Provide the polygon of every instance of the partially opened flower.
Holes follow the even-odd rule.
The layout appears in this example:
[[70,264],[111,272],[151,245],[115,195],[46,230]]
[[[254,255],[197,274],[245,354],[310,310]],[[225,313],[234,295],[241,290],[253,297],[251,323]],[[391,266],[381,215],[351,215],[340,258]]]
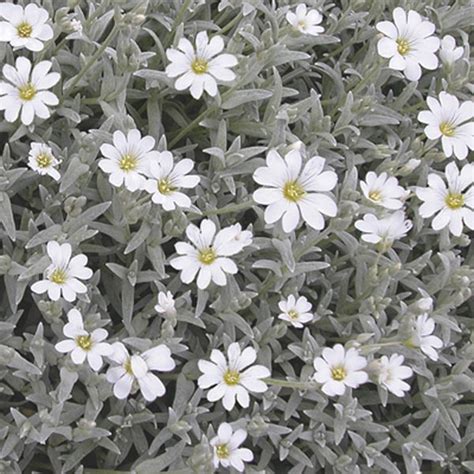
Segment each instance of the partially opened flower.
[[53,30],[47,23],[49,16],[48,12],[44,9],[39,7],[32,2],[24,7],[10,3],[2,3],[2,7],[0,14],[6,21],[0,21],[0,41],[9,42],[14,49],[26,48],[32,51],[41,51],[44,47],[44,42],[53,38]]
[[240,224],[225,228],[216,233],[216,225],[210,219],[204,219],[201,223],[199,228],[193,224],[189,224],[186,230],[186,234],[192,245],[185,242],[178,242],[175,246],[178,257],[171,259],[170,264],[173,268],[181,271],[181,280],[187,284],[191,283],[197,275],[197,282],[198,288],[203,289],[207,288],[212,280],[218,286],[225,286],[227,282],[226,273],[235,274],[239,271],[233,260],[229,258],[242,250],[244,245],[248,245],[252,241],[248,238],[242,239],[236,239],[241,230]]
[[159,313],[172,316],[176,314],[175,303],[174,297],[170,291],[164,292],[160,291],[158,295],[158,304],[153,307]]
[[206,389],[213,387],[207,394],[207,399],[212,402],[222,399],[223,407],[229,411],[234,408],[236,401],[244,408],[248,407],[250,403],[249,392],[254,393],[264,393],[267,389],[267,385],[262,379],[270,376],[270,371],[264,365],[252,365],[256,360],[257,356],[256,351],[251,347],[247,347],[242,352],[238,343],[233,343],[228,346],[227,359],[221,351],[213,349],[210,357],[211,361],[201,360],[198,363],[199,370],[203,373],[198,380],[199,388]]
[[431,97],[427,97],[427,103],[430,110],[418,112],[418,120],[427,125],[424,129],[426,136],[431,140],[436,140],[440,138],[443,150],[446,157],[450,157],[454,152],[454,156],[459,159],[465,159],[468,154],[468,150],[474,150],[474,121],[471,120],[474,116],[474,101],[466,101],[461,104],[455,96],[443,91],[439,95],[439,100]]
[[75,300],[77,294],[87,293],[87,287],[79,280],[85,280],[91,278],[93,274],[92,270],[86,266],[88,260],[85,254],[80,254],[71,258],[72,250],[71,245],[67,243],[61,244],[55,241],[50,241],[47,245],[47,252],[51,262],[45,272],[45,279],[39,281],[33,284],[31,288],[33,292],[39,294],[48,293],[48,297],[53,301],[57,301],[62,295],[66,301],[71,302]]
[[245,470],[244,462],[251,462],[253,459],[253,455],[252,451],[246,448],[240,448],[241,445],[245,440],[247,436],[247,432],[242,429],[238,429],[234,432],[230,424],[224,422],[219,425],[217,434],[218,435],[211,439],[210,443],[213,448],[213,462],[216,469],[221,465],[225,468],[232,467],[241,473]]
[[391,246],[394,241],[405,237],[412,227],[412,223],[411,220],[405,218],[405,213],[402,211],[398,211],[386,217],[380,219],[372,214],[365,214],[362,220],[355,221],[355,227],[363,233],[361,239],[370,243],[377,244],[381,243],[385,246]]
[[284,232],[291,232],[298,226],[301,217],[310,226],[317,230],[324,229],[324,215],[334,217],[337,213],[337,206],[333,198],[323,193],[330,191],[337,185],[337,175],[332,171],[323,171],[325,164],[325,159],[318,156],[311,158],[302,169],[302,159],[299,150],[292,150],[282,158],[277,151],[271,150],[267,155],[265,167],[258,168],[253,175],[253,179],[258,183],[264,186],[253,193],[253,197],[256,202],[267,206],[265,210],[264,218],[266,223],[272,224],[281,219]]
[[68,339],[63,340],[55,345],[55,349],[62,353],[70,353],[72,361],[76,364],[82,364],[86,359],[91,368],[96,371],[99,371],[103,364],[102,356],[110,356],[112,352],[112,348],[110,344],[103,342],[108,337],[108,332],[104,329],[100,328],[96,329],[91,332],[85,330],[82,315],[77,309],[71,309],[68,313],[68,323],[64,325],[63,332]]
[[318,25],[322,22],[322,16],[317,10],[313,9],[308,10],[306,4],[300,3],[294,12],[290,11],[287,12],[286,17],[287,21],[297,30],[302,33],[316,36],[325,31],[324,28]]
[[373,361],[370,365],[370,371],[373,375],[375,382],[382,386],[398,397],[403,397],[406,392],[410,390],[410,385],[403,380],[410,378],[413,374],[413,371],[410,367],[403,365],[404,359],[403,355],[394,354],[389,357],[384,355],[380,359]]
[[33,121],[35,116],[45,119],[49,118],[51,113],[48,107],[58,105],[59,101],[56,95],[48,90],[56,84],[60,79],[59,73],[53,72],[49,72],[52,66],[51,61],[42,61],[33,67],[29,59],[22,57],[17,57],[15,67],[8,64],[3,65],[3,75],[8,82],[0,82],[0,110],[4,110],[5,118],[7,122],[15,122],[21,113],[21,122],[25,125],[30,125]]
[[113,186],[120,187],[123,183],[128,190],[133,192],[143,188],[149,168],[151,163],[158,160],[160,155],[157,151],[152,151],[155,144],[154,138],[150,136],[142,137],[139,129],[131,129],[126,135],[120,131],[115,131],[113,135],[113,145],[107,144],[103,144],[100,148],[101,153],[106,157],[99,161],[99,166],[105,173],[109,174],[109,181]]
[[200,180],[199,176],[188,174],[194,166],[194,162],[190,159],[184,159],[174,164],[172,155],[168,150],[157,154],[157,160],[150,163],[148,174],[149,179],[144,184],[144,189],[148,192],[152,194],[152,201],[162,206],[164,210],[169,211],[173,210],[177,207],[189,208],[191,205],[191,201],[189,197],[180,191],[181,187],[187,189],[196,187]]
[[435,321],[426,314],[423,314],[417,317],[413,330],[413,334],[408,342],[408,346],[420,348],[422,352],[434,361],[437,361],[439,357],[438,352],[443,346],[442,340],[436,336],[432,335],[435,329]]
[[393,177],[388,177],[387,173],[383,172],[379,175],[371,171],[366,174],[365,181],[360,181],[360,185],[364,195],[370,201],[375,204],[391,210],[401,209],[403,206],[403,200],[407,193],[403,187],[399,186],[397,178]]
[[106,374],[107,380],[114,385],[113,390],[114,395],[120,399],[126,399],[132,390],[134,383],[138,386],[145,400],[150,402],[164,395],[166,391],[164,384],[152,371],[170,372],[177,366],[171,356],[171,351],[166,345],[161,344],[140,354],[130,355],[124,345],[119,342],[117,342],[112,345],[113,352],[109,357],[116,365],[110,367]]
[[288,321],[296,328],[302,328],[304,324],[312,320],[314,315],[310,313],[312,306],[304,296],[302,296],[297,299],[294,295],[290,295],[287,299],[279,302],[279,307],[282,312],[277,318]]
[[347,387],[356,388],[368,381],[368,374],[363,370],[367,365],[367,361],[364,357],[360,356],[358,350],[351,348],[346,351],[341,344],[337,344],[332,348],[324,348],[322,352],[322,357],[316,357],[314,360],[315,373],[314,378],[318,383],[322,384],[322,391],[329,396],[343,395]]
[[169,48],[166,52],[167,57],[171,63],[166,68],[166,74],[171,78],[179,77],[175,83],[175,88],[178,90],[190,89],[191,96],[198,100],[202,95],[204,90],[211,96],[216,96],[218,91],[217,86],[217,82],[227,82],[231,81],[236,77],[234,72],[229,69],[238,64],[236,57],[230,54],[219,54],[224,48],[224,42],[221,36],[214,36],[209,42],[207,32],[203,31],[196,34],[195,48],[190,41],[185,38],[181,38],[178,44],[178,49]]
[[48,146],[42,143],[31,143],[31,146],[28,159],[28,166],[40,175],[50,175],[54,180],[58,181],[61,176],[56,167],[60,162],[53,155],[52,149]]
[[419,80],[422,72],[420,66],[429,70],[435,70],[438,66],[438,59],[435,53],[439,48],[440,44],[440,40],[432,35],[435,30],[435,25],[432,23],[423,19],[417,12],[410,10],[407,13],[402,7],[398,7],[393,10],[393,15],[394,23],[387,21],[378,22],[375,28],[386,36],[379,40],[377,46],[378,52],[382,57],[390,59],[389,66],[391,69],[403,71],[407,79],[414,81]]
[[444,64],[448,66],[452,66],[454,62],[461,58],[463,55],[463,47],[456,47],[456,43],[454,38],[450,35],[445,35],[441,41],[441,47],[439,53],[440,58]]
[[416,194],[418,198],[424,201],[419,210],[421,217],[426,218],[436,215],[432,221],[432,228],[437,231],[447,227],[453,235],[460,236],[463,230],[463,222],[470,230],[474,230],[474,165],[470,164],[464,165],[460,172],[456,165],[453,161],[447,165],[445,169],[445,174],[447,181],[448,187],[441,177],[436,174],[432,173],[428,175],[428,188],[417,187]]

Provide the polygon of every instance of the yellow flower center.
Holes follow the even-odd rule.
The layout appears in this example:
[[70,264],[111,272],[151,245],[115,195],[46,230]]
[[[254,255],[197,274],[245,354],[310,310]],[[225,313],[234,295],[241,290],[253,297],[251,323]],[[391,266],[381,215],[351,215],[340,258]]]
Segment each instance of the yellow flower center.
[[67,280],[67,276],[66,272],[62,269],[58,269],[60,268],[54,270],[51,274],[49,278],[53,283],[60,285],[64,284]]
[[303,20],[302,20],[298,22],[298,26],[302,29],[306,29],[306,22]]
[[84,336],[79,336],[76,338],[76,342],[79,347],[85,351],[89,351],[92,347],[93,342],[90,335],[82,335]]
[[220,459],[225,459],[229,457],[230,453],[230,451],[227,444],[220,444],[215,447],[217,457]]
[[231,386],[236,385],[239,383],[240,379],[240,375],[238,371],[234,371],[229,369],[224,373],[223,379],[226,385],[230,385]]
[[22,38],[27,38],[31,37],[31,34],[33,30],[32,26],[28,23],[27,22],[23,22],[17,26],[17,32],[19,37]]
[[373,190],[375,191],[370,191],[368,194],[369,199],[373,201],[379,201],[381,198],[381,192],[377,190]]
[[46,153],[40,153],[36,158],[37,165],[41,168],[45,168],[51,165],[52,161],[52,160],[51,156]]
[[460,193],[449,193],[446,198],[445,201],[446,205],[451,209],[457,209],[461,208],[464,204],[464,196]]
[[411,50],[409,42],[405,39],[401,38],[398,38],[396,41],[397,45],[397,49],[400,55],[404,56]]
[[441,133],[445,136],[449,137],[453,137],[455,133],[455,127],[454,127],[448,122],[443,122],[439,125],[439,129]]
[[286,199],[290,201],[295,202],[299,201],[306,193],[303,187],[296,181],[289,181],[284,185],[283,190],[283,194]]
[[208,63],[206,60],[199,58],[195,58],[191,65],[192,71],[196,74],[203,74],[207,72],[208,70]]
[[32,84],[31,83],[27,83],[19,88],[19,96],[22,100],[27,101],[29,101],[33,99],[36,94],[36,90]]
[[137,160],[135,156],[128,154],[124,154],[120,160],[119,165],[120,169],[126,172],[128,172],[134,170],[137,166]]
[[177,189],[171,185],[173,184],[169,180],[165,178],[166,179],[162,179],[157,182],[157,187],[160,193],[164,195],[166,195],[170,194]]
[[292,309],[293,310],[288,311],[288,316],[293,320],[297,320],[299,316],[299,314],[296,310]]
[[333,368],[331,372],[332,378],[337,381],[339,381],[344,380],[346,376],[346,372],[344,368],[342,367],[336,367],[338,368]]
[[126,361],[123,366],[127,374],[134,376],[133,372],[131,362],[131,358],[129,357]]
[[210,248],[203,249],[199,251],[199,253],[198,258],[200,262],[206,265],[210,265],[211,264],[215,261],[217,257],[216,253],[212,247],[208,247]]

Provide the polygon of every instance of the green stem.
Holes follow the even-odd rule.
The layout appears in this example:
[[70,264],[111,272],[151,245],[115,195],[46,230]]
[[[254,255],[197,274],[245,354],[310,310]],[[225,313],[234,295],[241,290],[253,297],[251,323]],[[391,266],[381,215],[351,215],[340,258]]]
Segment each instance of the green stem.
[[169,142],[168,148],[171,149],[175,145],[184,137],[194,128],[199,124],[199,122],[209,115],[213,111],[215,110],[215,107],[208,107],[183,129]]
[[84,76],[102,54],[112,41],[119,30],[120,26],[117,22],[110,32],[97,51],[93,55],[77,75],[66,91],[64,91],[64,95],[69,94]]
[[192,0],[186,0],[181,7],[176,15],[171,31],[168,32],[165,39],[165,45],[169,46],[171,42],[171,38],[176,29],[182,21],[187,10],[188,10]]
[[266,378],[261,380],[270,385],[274,385],[283,387],[287,388],[300,389],[309,389],[314,384],[311,382],[301,382],[278,379],[270,378]]

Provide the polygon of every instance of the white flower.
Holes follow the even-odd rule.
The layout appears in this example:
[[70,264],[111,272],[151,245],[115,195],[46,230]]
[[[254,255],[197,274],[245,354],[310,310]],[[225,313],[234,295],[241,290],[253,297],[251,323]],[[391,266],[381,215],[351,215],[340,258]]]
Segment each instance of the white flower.
[[15,64],[16,68],[6,63],[3,67],[3,75],[10,83],[0,81],[0,110],[5,110],[5,120],[9,122],[16,121],[21,112],[21,120],[24,125],[29,125],[33,122],[35,115],[43,119],[49,118],[51,114],[48,106],[54,106],[58,104],[59,100],[55,94],[47,90],[54,86],[60,79],[59,73],[53,72],[49,72],[52,66],[51,61],[42,61],[33,67],[29,59],[22,57],[18,57]]
[[71,19],[70,22],[70,26],[73,31],[77,33],[82,33],[83,29],[83,27],[81,21],[77,19]]
[[125,184],[125,187],[132,192],[143,188],[146,181],[145,176],[149,172],[149,167],[153,160],[158,160],[160,155],[157,151],[151,151],[155,144],[154,138],[150,136],[141,137],[141,132],[137,129],[129,130],[127,136],[120,131],[115,131],[113,135],[113,146],[109,144],[103,144],[100,148],[101,153],[107,158],[99,160],[99,166],[105,173],[109,174],[109,182],[114,186],[119,187]]
[[178,190],[181,188],[195,188],[201,179],[196,175],[186,175],[191,171],[194,166],[194,162],[190,159],[183,159],[174,165],[172,155],[168,150],[157,154],[157,160],[150,163],[148,174],[149,178],[144,185],[144,189],[148,192],[152,194],[152,201],[157,204],[161,204],[164,210],[169,211],[173,210],[177,207],[189,208],[191,205],[191,201],[189,197]]
[[86,359],[91,368],[96,371],[99,371],[103,363],[102,357],[111,355],[112,351],[110,344],[103,342],[107,337],[108,333],[105,329],[99,328],[94,330],[90,333],[84,329],[83,319],[81,313],[76,309],[71,309],[68,313],[68,323],[64,325],[63,330],[64,335],[69,339],[64,340],[56,344],[55,349],[62,353],[71,353],[71,359],[76,364],[82,364]]
[[114,385],[113,390],[114,395],[119,399],[126,399],[131,392],[134,381],[137,383],[143,396],[146,400],[151,402],[165,394],[165,387],[162,382],[152,371],[168,372],[174,369],[176,364],[172,358],[170,349],[165,345],[161,344],[140,354],[130,355],[124,345],[119,342],[112,344],[113,353],[108,357],[118,365],[109,368],[106,374],[107,380]]
[[93,274],[92,270],[86,266],[88,259],[84,254],[79,254],[71,258],[72,249],[69,243],[60,244],[54,240],[47,243],[47,252],[52,263],[46,268],[45,275],[46,278],[35,283],[31,287],[32,291],[38,294],[48,293],[48,297],[53,301],[57,301],[62,295],[66,301],[71,302],[76,299],[76,294],[87,293],[87,287],[79,280],[83,280],[91,278]]
[[441,41],[441,47],[439,53],[440,58],[445,65],[451,66],[452,64],[463,56],[463,47],[456,47],[456,43],[454,38],[449,35],[445,35]]
[[439,49],[440,41],[438,38],[431,36],[435,30],[435,25],[428,21],[423,20],[421,16],[416,12],[412,10],[406,12],[402,8],[398,7],[393,10],[393,15],[394,23],[387,21],[378,22],[375,28],[386,36],[380,39],[377,46],[378,52],[383,58],[390,58],[389,66],[391,69],[403,71],[407,79],[415,81],[421,78],[421,69],[420,64],[424,68],[430,70],[435,70],[438,66],[438,59],[434,53]]
[[474,116],[474,101],[465,101],[460,105],[458,100],[455,96],[443,91],[439,95],[439,101],[431,97],[427,97],[427,103],[430,111],[421,111],[418,115],[418,120],[427,125],[424,130],[427,137],[431,140],[436,140],[441,137],[442,148],[446,157],[450,157],[454,152],[454,156],[459,159],[465,159],[468,153],[468,149],[474,150],[474,122],[470,121]]
[[240,223],[223,229],[216,233],[216,226],[210,219],[204,219],[200,225],[200,230],[195,224],[189,224],[186,230],[186,235],[193,245],[185,242],[179,242],[174,245],[178,256],[170,261],[170,265],[174,268],[181,271],[181,280],[187,284],[191,283],[198,273],[197,282],[198,288],[203,289],[207,288],[211,281],[220,286],[225,286],[227,282],[226,273],[235,274],[239,271],[233,260],[228,257],[236,254],[242,250],[243,246],[250,244],[250,239],[241,240],[236,238],[240,230]]
[[214,36],[209,42],[207,32],[201,32],[197,34],[194,47],[189,40],[182,38],[178,44],[178,49],[167,49],[166,54],[171,63],[166,68],[166,73],[168,77],[173,78],[180,76],[175,83],[176,90],[184,90],[189,88],[191,94],[195,99],[199,99],[202,95],[204,90],[211,96],[216,96],[218,91],[216,80],[224,82],[232,81],[236,77],[234,72],[229,69],[237,64],[237,58],[230,54],[224,54],[216,55],[222,51],[224,47],[224,42],[221,36]]
[[316,36],[323,32],[324,32],[324,28],[320,26],[316,26],[322,22],[322,15],[318,11],[313,9],[307,10],[307,6],[304,4],[299,4],[296,9],[295,13],[291,11],[287,11],[286,17],[287,21],[296,29],[302,33],[311,35]]
[[347,386],[352,388],[356,388],[360,385],[368,381],[368,374],[363,370],[367,365],[367,361],[364,357],[360,356],[358,350],[351,348],[346,351],[341,344],[337,344],[332,348],[324,348],[322,352],[322,357],[316,357],[314,360],[314,367],[316,371],[314,378],[318,383],[322,384],[322,391],[329,396],[343,395]]
[[53,29],[46,23],[49,19],[49,15],[47,11],[32,3],[28,4],[25,8],[9,3],[3,3],[0,12],[0,16],[7,21],[0,21],[0,41],[9,42],[13,48],[18,49],[25,47],[31,51],[41,51],[44,47],[43,42],[47,41],[53,38]]
[[434,320],[426,314],[419,315],[415,322],[414,333],[409,341],[409,346],[418,347],[431,359],[434,361],[438,361],[438,349],[442,349],[443,345],[442,340],[436,336],[432,335],[435,328]]
[[402,211],[397,211],[387,217],[379,219],[374,214],[365,214],[362,220],[355,221],[355,227],[364,234],[360,237],[366,242],[372,243],[376,244],[381,243],[389,247],[393,242],[406,236],[408,232],[412,227],[412,222],[405,218],[405,213]]
[[296,328],[302,328],[304,323],[310,322],[313,318],[313,314],[311,312],[312,306],[304,296],[300,296],[297,300],[294,295],[290,295],[287,299],[279,302],[279,307],[282,312],[277,318],[288,321]]
[[292,150],[283,159],[274,149],[267,154],[266,162],[267,166],[258,168],[253,175],[253,179],[258,183],[266,187],[260,188],[253,193],[253,197],[256,202],[268,206],[265,210],[264,218],[266,223],[273,224],[282,218],[283,231],[291,232],[297,227],[300,220],[300,214],[307,224],[317,230],[324,229],[324,221],[323,214],[333,218],[337,213],[337,206],[333,199],[320,192],[327,192],[334,188],[337,182],[337,174],[331,171],[323,171],[325,159],[318,156],[313,157],[309,160],[301,172],[302,159],[299,150]]
[[445,169],[445,173],[448,184],[447,188],[444,181],[437,175],[433,173],[428,175],[428,188],[417,187],[416,194],[418,198],[424,201],[419,210],[421,217],[428,218],[436,214],[432,222],[432,228],[437,231],[442,229],[448,226],[451,233],[456,236],[460,236],[463,230],[463,222],[469,229],[474,230],[474,188],[472,185],[474,182],[474,166],[471,164],[464,165],[460,173],[455,163],[449,163]]
[[153,307],[159,313],[163,313],[170,316],[176,314],[175,303],[174,297],[170,291],[164,292],[160,291],[158,295],[158,304]]
[[408,194],[403,187],[399,186],[397,178],[393,177],[388,177],[387,173],[383,172],[379,175],[371,171],[366,174],[365,181],[360,181],[361,188],[365,197],[373,203],[388,209],[395,210],[403,208],[403,198]]
[[424,297],[420,299],[416,302],[416,306],[420,311],[425,312],[431,312],[433,308],[433,299],[430,297]]
[[389,357],[383,355],[379,360],[373,361],[370,365],[370,369],[374,372],[376,382],[398,397],[403,397],[406,391],[410,391],[410,385],[403,380],[409,378],[413,375],[413,371],[410,367],[402,365],[404,361],[404,357],[401,355],[394,354]]
[[240,472],[244,472],[244,462],[251,462],[253,459],[253,455],[252,451],[246,448],[240,448],[240,446],[245,440],[247,436],[247,432],[243,429],[239,429],[234,432],[230,424],[224,422],[219,425],[217,436],[211,439],[210,443],[213,448],[213,461],[215,468],[218,468],[220,463],[223,467],[227,468],[231,466]]
[[242,407],[247,408],[250,402],[249,392],[256,393],[262,393],[267,390],[267,386],[265,382],[260,380],[270,376],[270,371],[265,367],[261,365],[255,365],[251,366],[255,361],[257,357],[256,351],[251,347],[245,348],[242,352],[238,343],[233,343],[229,345],[227,352],[227,359],[221,351],[213,349],[210,356],[211,362],[204,360],[198,361],[198,367],[203,374],[198,378],[198,384],[200,388],[205,389],[215,386],[207,393],[207,398],[211,403],[221,399],[225,410],[231,411],[235,405],[236,400]]
[[31,146],[28,159],[28,166],[40,175],[50,175],[54,180],[58,181],[61,176],[55,167],[61,162],[53,156],[52,149],[48,146],[42,143],[31,143]]

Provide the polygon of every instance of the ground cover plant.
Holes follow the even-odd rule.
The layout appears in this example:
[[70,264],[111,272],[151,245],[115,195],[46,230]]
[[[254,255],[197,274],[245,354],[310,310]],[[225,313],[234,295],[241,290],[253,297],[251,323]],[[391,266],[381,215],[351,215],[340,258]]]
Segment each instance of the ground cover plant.
[[474,473],[473,282],[474,178],[474,129],[469,36],[474,10],[469,0],[342,0],[338,1],[202,0],[133,0],[0,2],[0,471],[10,473],[238,473]]

